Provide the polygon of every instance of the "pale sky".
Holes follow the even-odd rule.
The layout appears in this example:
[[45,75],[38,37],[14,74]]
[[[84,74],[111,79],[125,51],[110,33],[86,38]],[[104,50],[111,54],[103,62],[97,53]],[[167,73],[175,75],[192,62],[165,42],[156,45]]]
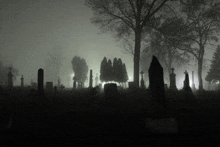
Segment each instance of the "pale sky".
[[[84,0],[1,0],[0,3],[1,10],[0,21],[1,28],[0,29],[0,59],[7,66],[12,65],[19,70],[20,75],[14,85],[20,85],[20,76],[24,74],[24,82],[29,85],[31,80],[37,81],[37,71],[39,68],[43,68],[46,74],[45,78],[45,82],[50,80],[49,74],[45,68],[45,61],[49,58],[49,54],[53,54],[53,48],[60,48],[59,52],[62,59],[62,66],[59,73],[54,73],[61,77],[61,83],[68,87],[68,86],[72,86],[72,82],[71,76],[73,72],[71,62],[72,58],[76,55],[86,59],[89,69],[93,69],[93,77],[97,73],[99,73],[101,61],[105,55],[109,59],[113,60],[114,57],[121,58],[126,65],[129,77],[133,77],[133,57],[128,54],[124,54],[121,50],[119,42],[116,42],[110,33],[100,34],[100,31],[98,27],[90,23],[90,19],[93,15],[91,10],[84,5]],[[212,59],[212,55],[215,48],[207,52],[209,59]],[[181,72],[179,76],[183,76],[185,75]],[[183,70],[190,68],[185,66]],[[206,73],[202,74],[205,78]]]
[[[68,86],[67,79],[68,81],[72,72],[71,59],[76,55],[86,59],[89,69],[93,69],[93,73],[99,73],[101,61],[105,55],[109,59],[113,60],[114,57],[121,58],[126,65],[130,77],[133,75],[133,59],[131,55],[125,54],[122,53],[118,42],[115,42],[111,34],[100,34],[100,31],[98,27],[90,23],[90,19],[93,15],[91,10],[85,6],[83,0],[1,0],[1,23],[0,38],[1,42],[0,51],[0,60],[2,60],[5,65],[12,65],[19,70],[19,74],[24,76],[25,80],[25,84],[29,84],[32,78],[35,82],[37,79],[37,70],[45,66],[44,60],[48,58],[48,53],[55,47],[60,47],[62,51],[63,55],[62,67],[59,73],[61,80],[64,85]],[[15,84],[20,84],[20,80],[16,80]],[[45,77],[45,80],[49,80],[49,77]]]

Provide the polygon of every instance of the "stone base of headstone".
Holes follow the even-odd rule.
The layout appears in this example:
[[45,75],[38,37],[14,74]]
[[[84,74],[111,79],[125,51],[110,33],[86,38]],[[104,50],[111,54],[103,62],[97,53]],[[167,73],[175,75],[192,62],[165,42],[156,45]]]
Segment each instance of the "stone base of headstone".
[[146,127],[145,125],[146,130],[150,132],[150,133],[157,134],[171,134],[178,133],[178,126],[177,122],[175,118],[169,118],[159,119],[155,119],[147,118],[146,121]]
[[111,96],[111,98],[115,96],[117,96],[118,93],[117,84],[113,83],[108,83],[104,85],[104,93],[107,98],[110,98]]

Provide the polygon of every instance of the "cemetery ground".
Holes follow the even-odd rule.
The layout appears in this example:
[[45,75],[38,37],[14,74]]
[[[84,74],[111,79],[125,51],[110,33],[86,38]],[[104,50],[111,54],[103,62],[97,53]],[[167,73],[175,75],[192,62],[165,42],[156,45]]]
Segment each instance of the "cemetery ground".
[[[2,90],[0,101],[0,126],[0,136],[2,144],[9,145],[9,144],[39,146],[57,146],[80,145],[88,144],[91,145],[106,145],[111,146],[116,144],[134,146],[148,145],[157,146],[170,145],[181,146],[218,144],[218,138],[220,130],[220,91],[214,91],[194,92],[194,98],[189,97],[184,91],[166,91],[166,109],[152,100],[148,91],[139,89],[133,90],[120,90],[118,94],[114,93],[112,96],[106,97],[103,92],[93,95],[87,89],[75,90],[60,90],[56,92],[45,92],[45,96],[38,96],[36,91],[25,88],[15,88],[11,90]],[[158,133],[156,128],[152,128],[146,127],[146,119],[159,120],[165,118],[175,118],[177,125],[172,127],[177,127],[178,132],[169,133]],[[10,117],[12,121],[11,126],[7,128]],[[170,127],[163,126],[165,130]]]

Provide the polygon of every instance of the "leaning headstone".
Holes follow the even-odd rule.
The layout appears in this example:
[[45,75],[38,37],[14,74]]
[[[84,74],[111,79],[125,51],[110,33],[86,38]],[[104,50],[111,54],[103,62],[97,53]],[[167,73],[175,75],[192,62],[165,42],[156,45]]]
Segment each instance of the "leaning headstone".
[[164,84],[163,73],[163,69],[157,58],[154,55],[148,71],[149,73],[149,88],[151,95],[154,101],[155,99],[157,103],[165,104],[165,93]]
[[24,79],[22,74],[21,81],[21,87],[24,87]]
[[46,82],[46,90],[49,91],[53,91],[53,82]]
[[171,69],[172,71],[170,75],[170,90],[177,90],[176,83],[176,74],[174,72],[174,68]]
[[44,93],[44,86],[43,88],[44,84],[43,85],[44,81],[44,70],[43,69],[39,69],[38,72],[38,91],[39,95],[45,94]]
[[90,75],[89,84],[89,88],[92,88],[93,84],[93,81],[92,70],[90,70]]
[[9,67],[8,80],[8,87],[11,88],[13,87],[13,79],[12,76],[13,78],[12,70],[11,72],[12,68],[10,67]]

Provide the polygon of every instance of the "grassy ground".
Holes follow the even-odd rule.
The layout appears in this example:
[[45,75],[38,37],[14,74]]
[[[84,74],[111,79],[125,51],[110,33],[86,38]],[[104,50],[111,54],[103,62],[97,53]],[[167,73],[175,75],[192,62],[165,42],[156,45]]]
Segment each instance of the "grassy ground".
[[[78,91],[60,91],[56,93],[47,93],[43,96],[39,96],[29,89],[18,89],[20,88],[9,91],[4,91],[1,95],[0,107],[1,121],[2,126],[6,125],[11,115],[13,121],[11,129],[1,129],[1,137],[5,143],[9,143],[15,142],[18,144],[23,144],[40,146],[47,145],[56,146],[78,144],[111,145],[117,144],[134,146],[137,145],[154,145],[158,146],[165,145],[185,146],[192,145],[218,144],[218,137],[220,129],[220,92],[196,92],[193,97],[182,91],[175,92],[167,91],[166,93],[167,105],[166,109],[152,100],[148,92],[144,90],[128,91],[122,91],[107,99],[102,92],[92,97],[86,89]],[[147,118],[157,119],[166,118],[175,118],[178,124],[178,133],[174,134],[152,134],[149,130],[145,128]]]

